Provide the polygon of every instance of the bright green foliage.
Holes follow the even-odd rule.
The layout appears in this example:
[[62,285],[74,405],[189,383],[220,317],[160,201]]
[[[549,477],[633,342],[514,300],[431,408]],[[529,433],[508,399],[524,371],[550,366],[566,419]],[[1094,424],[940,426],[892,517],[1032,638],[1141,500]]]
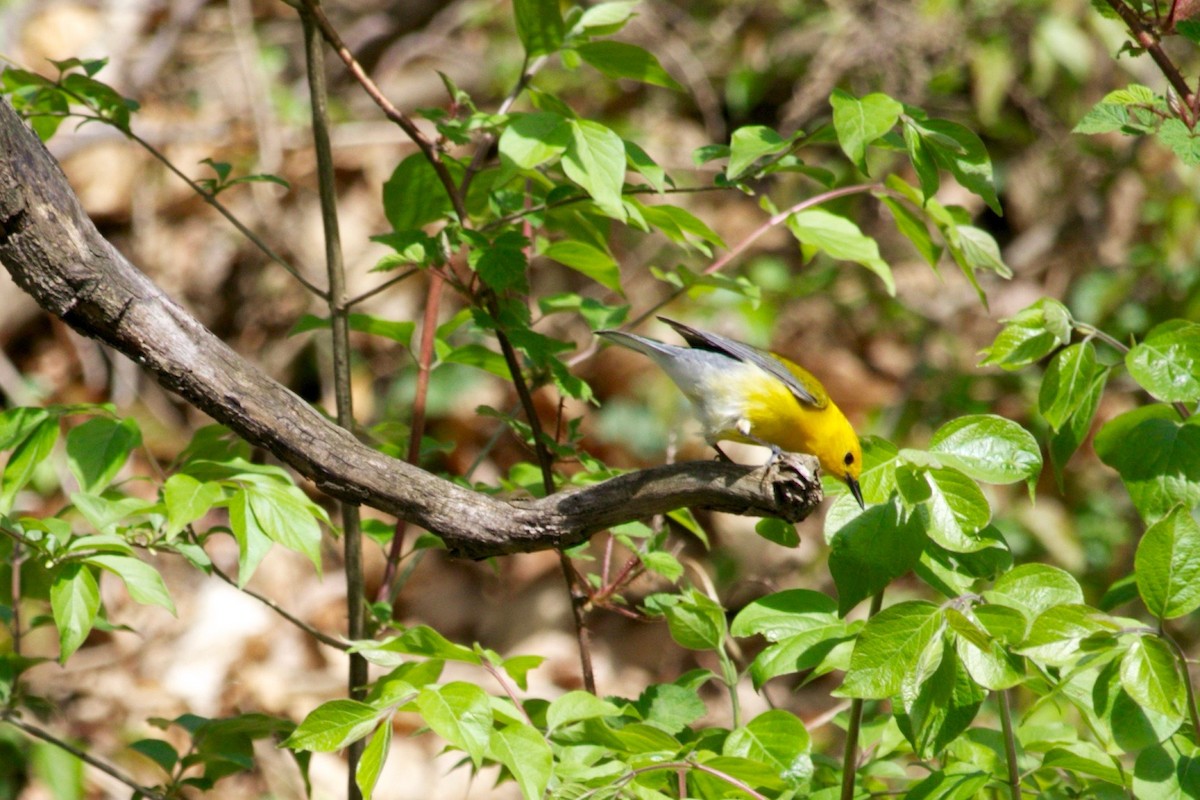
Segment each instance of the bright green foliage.
[[1177,505],[1170,513],[1147,529],[1138,545],[1135,563],[1135,573],[1139,592],[1148,610],[1160,620],[1180,617],[1200,607],[1200,526],[1186,507]]

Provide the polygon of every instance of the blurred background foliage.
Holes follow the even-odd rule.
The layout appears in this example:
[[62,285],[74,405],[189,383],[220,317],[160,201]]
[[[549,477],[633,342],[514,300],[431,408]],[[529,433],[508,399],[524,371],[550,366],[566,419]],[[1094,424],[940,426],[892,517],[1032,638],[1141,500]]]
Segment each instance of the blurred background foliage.
[[[939,424],[955,416],[990,410],[1038,431],[1035,372],[1005,373],[975,366],[1002,319],[1045,295],[1063,300],[1077,317],[1125,340],[1170,317],[1200,319],[1198,175],[1151,139],[1072,135],[1071,128],[1104,93],[1135,81],[1162,90],[1163,79],[1146,58],[1117,57],[1125,32],[1083,0],[845,2],[645,0],[621,38],[652,50],[688,93],[605,79],[588,67],[548,66],[534,82],[642,145],[681,186],[711,185],[714,169],[694,166],[692,151],[748,124],[811,132],[828,122],[830,91],[883,92],[979,132],[995,164],[1003,218],[948,180],[939,199],[965,205],[1000,243],[1014,279],[986,278],[987,309],[952,264],[933,276],[870,197],[839,201],[880,244],[897,277],[895,299],[865,269],[821,259],[806,263],[786,230],[771,231],[723,273],[756,287],[750,294],[709,287],[669,306],[666,312],[795,357],[821,377],[861,432],[920,447]],[[47,59],[109,57],[103,79],[142,105],[132,128],[195,178],[212,177],[201,158],[230,162],[237,174],[266,171],[286,178],[291,187],[250,183],[221,196],[241,218],[310,277],[320,278],[322,250],[299,26],[292,8],[273,0],[143,0],[133,3],[69,0],[0,0],[0,55],[26,69],[49,71]],[[116,245],[221,337],[308,399],[332,406],[324,345],[288,333],[311,299],[148,155],[107,127],[67,123],[50,143],[93,218]],[[392,101],[404,109],[449,108],[441,70],[485,109],[496,108],[520,74],[521,53],[508,4],[491,0],[351,0],[329,4],[329,17]],[[0,391],[5,405],[108,400],[139,420],[155,453],[169,460],[206,419],[148,381],[132,364],[52,321],[0,274]],[[576,669],[566,604],[553,554],[532,554],[489,565],[454,564],[433,553],[415,568],[398,601],[397,618],[432,624],[449,637],[496,647],[560,648],[546,679],[571,687]],[[1079,576],[1095,602],[1130,566],[1139,524],[1114,474],[1084,445],[1058,486],[1047,468],[1033,505],[1019,486],[991,489],[997,521],[1018,559],[1048,560]],[[688,424],[680,394],[644,358],[604,349],[575,367],[594,386],[600,407],[568,406],[567,416],[583,416],[586,448],[618,467],[711,455]],[[330,58],[339,193],[351,295],[367,291],[385,278],[370,271],[387,250],[368,239],[387,230],[379,187],[412,147]],[[468,365],[444,364],[433,375],[425,466],[493,484],[530,455],[478,406],[512,409],[508,385]],[[252,705],[295,716],[339,681],[340,664],[329,653],[271,654],[280,642],[263,628],[235,635],[214,671],[238,678],[207,699],[206,714]],[[705,518],[716,551],[689,542],[687,553],[709,561],[731,609],[768,591],[798,585],[830,590],[818,520],[803,524],[801,547],[787,551],[750,534],[753,519]],[[380,439],[404,444],[415,379],[413,356],[401,343],[359,336],[354,373],[358,419]],[[671,645],[664,629],[611,616],[595,620],[602,692],[681,672],[694,657]],[[651,270],[702,269],[710,261],[615,224],[610,234],[633,315],[670,291]],[[113,686],[90,718],[168,716],[194,699],[135,664],[136,647],[112,632],[96,634],[88,646],[130,661],[136,686],[159,699],[132,704]],[[728,190],[679,199],[733,246],[765,218],[755,197]],[[390,319],[419,321],[425,286],[416,278],[373,296],[361,310]],[[246,678],[246,662],[277,667],[282,658],[324,676],[280,695]],[[538,296],[574,290],[608,303],[621,301],[548,262],[534,262],[530,280]],[[289,554],[277,554],[273,581],[294,603],[314,579]],[[300,603],[305,618],[336,628],[341,620],[336,590],[324,585]],[[780,208],[815,192],[814,183],[792,173],[762,185]],[[590,347],[590,332],[571,314],[542,319],[541,331]],[[189,637],[207,612],[203,598],[182,605],[168,641]],[[86,667],[44,672],[68,705],[87,673]],[[1097,424],[1143,400],[1132,391],[1105,393]],[[817,714],[832,701],[820,680],[790,701]],[[813,168],[847,169],[831,141],[827,162],[811,147],[805,157]],[[1179,637],[1194,644],[1200,629],[1183,619]],[[367,575],[377,581],[383,556],[373,549]],[[55,481],[48,476],[46,509],[54,508]],[[449,296],[442,321],[460,310]]]

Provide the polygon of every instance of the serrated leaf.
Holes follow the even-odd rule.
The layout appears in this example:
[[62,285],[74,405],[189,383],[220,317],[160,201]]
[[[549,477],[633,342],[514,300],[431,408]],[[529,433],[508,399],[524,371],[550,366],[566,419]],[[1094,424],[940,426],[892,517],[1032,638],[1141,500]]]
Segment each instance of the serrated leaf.
[[1138,545],[1135,560],[1135,573],[1138,590],[1148,610],[1158,619],[1171,619],[1186,615],[1200,606],[1200,527],[1186,506],[1178,506],[1147,530]]
[[574,50],[589,64],[608,77],[616,79],[630,79],[657,86],[682,92],[684,88],[668,74],[654,55],[643,48],[632,44],[609,40],[582,43],[574,46]]
[[1165,402],[1178,402],[1193,403],[1200,398],[1200,325],[1185,320],[1172,320],[1157,326],[1149,332],[1142,342],[1136,345],[1126,354],[1125,362],[1131,376],[1154,397]]
[[862,173],[869,174],[865,157],[867,146],[893,129],[903,111],[903,105],[885,94],[873,93],[858,99],[840,89],[835,89],[830,98],[833,111],[832,117],[839,144],[846,155]]
[[890,266],[880,257],[878,246],[875,240],[863,234],[856,224],[848,219],[821,209],[809,209],[791,214],[787,220],[787,227],[804,247],[819,250],[836,259],[853,261],[866,267],[882,280],[889,294],[894,295],[895,285]]

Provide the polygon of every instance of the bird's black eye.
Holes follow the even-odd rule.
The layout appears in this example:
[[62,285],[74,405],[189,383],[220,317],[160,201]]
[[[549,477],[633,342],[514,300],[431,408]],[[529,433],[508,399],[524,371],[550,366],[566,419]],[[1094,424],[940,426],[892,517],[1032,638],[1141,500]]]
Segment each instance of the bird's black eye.
[[846,466],[850,466],[854,463],[855,459],[854,455],[851,453],[847,453],[844,458],[844,462]]

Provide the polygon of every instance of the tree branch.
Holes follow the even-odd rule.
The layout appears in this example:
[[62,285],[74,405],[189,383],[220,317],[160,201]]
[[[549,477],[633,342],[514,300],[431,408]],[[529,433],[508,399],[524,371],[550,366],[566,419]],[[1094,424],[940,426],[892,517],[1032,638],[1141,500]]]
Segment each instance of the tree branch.
[[673,464],[627,474],[588,487],[559,492],[548,497],[504,499],[470,490],[374,450],[328,420],[309,404],[234,352],[164,293],[102,237],[85,214],[56,161],[5,100],[0,100],[0,260],[20,286],[48,311],[82,333],[105,342],[146,368],[160,383],[252,443],[269,450],[334,498],[379,508],[439,535],[453,555],[475,558],[574,546],[603,528],[688,506],[756,516],[776,516],[794,522],[805,519],[822,498],[815,460],[807,456],[780,457],[767,469],[713,462]]

